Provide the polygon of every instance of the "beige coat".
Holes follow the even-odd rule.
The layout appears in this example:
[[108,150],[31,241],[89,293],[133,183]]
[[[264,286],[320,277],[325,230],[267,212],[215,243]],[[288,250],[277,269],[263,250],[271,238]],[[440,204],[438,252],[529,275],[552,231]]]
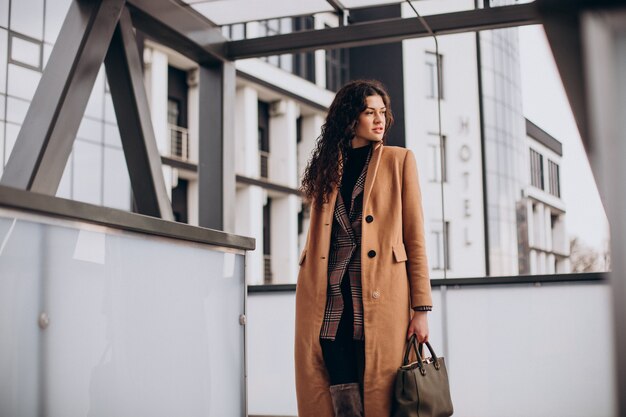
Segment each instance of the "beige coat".
[[[401,364],[404,345],[412,307],[432,304],[431,292],[426,255],[421,195],[415,158],[412,152],[404,148],[375,144],[368,168],[363,199],[363,218],[369,215],[373,216],[372,223],[362,222],[361,263],[365,337],[364,407],[366,417],[389,417],[393,384],[397,369]],[[334,207],[338,191],[337,187],[321,209],[311,208],[310,226],[305,247],[300,257],[300,266],[296,294],[295,367],[299,417],[334,417],[328,388],[329,382],[322,355],[319,338],[326,301],[328,259]],[[367,257],[370,250],[377,252],[374,258]]]

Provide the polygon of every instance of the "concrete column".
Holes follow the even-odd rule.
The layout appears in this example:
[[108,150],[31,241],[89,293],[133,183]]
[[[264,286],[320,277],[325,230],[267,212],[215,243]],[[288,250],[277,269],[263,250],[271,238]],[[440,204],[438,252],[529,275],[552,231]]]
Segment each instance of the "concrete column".
[[301,185],[301,179],[309,159],[315,146],[316,141],[321,132],[321,128],[324,122],[324,118],[323,115],[313,114],[315,115],[303,116],[301,122],[301,134],[302,140],[297,146],[297,155],[298,185]]
[[[296,139],[297,119],[299,115],[299,108],[293,100],[282,100],[271,104],[270,110],[269,137],[269,181],[295,188],[298,184],[297,144]],[[300,207],[300,197],[293,195],[272,197],[271,214],[271,245],[270,252],[273,277],[276,283],[290,283],[296,282],[298,253],[298,239],[297,218]]]
[[263,239],[263,212],[264,192],[262,188],[254,186],[245,186],[237,190],[235,210],[236,214],[235,233],[255,238],[256,240],[256,250],[247,252],[246,267],[246,276],[248,284],[263,284],[264,280]]
[[298,250],[298,230],[297,217],[300,206],[300,197],[293,195],[286,196],[272,199],[271,212],[271,263],[274,283],[295,283],[297,278],[299,253]]
[[258,95],[255,89],[248,87],[242,87],[237,89],[236,96],[235,113],[237,116],[237,121],[235,124],[235,170],[237,174],[257,179],[260,175],[260,166],[258,138]]
[[[198,128],[199,124],[199,76],[198,69],[189,70],[187,77],[188,93],[188,122],[189,160],[197,163],[199,154],[199,132]],[[198,182],[197,180],[190,180],[188,184],[188,199],[187,203],[188,209],[188,224],[197,226],[199,221]]]
[[[532,201],[528,200],[526,204],[527,204],[527,224],[528,242],[530,247],[534,246],[536,241],[535,239],[534,216],[532,205]],[[531,272],[532,270],[532,260],[531,262]]]
[[[156,49],[150,48],[144,49],[144,59],[148,97],[150,108],[153,127],[159,153],[164,156],[170,156],[170,139],[167,121],[168,91],[168,58],[166,54]],[[166,188],[170,201],[173,179],[173,173],[171,167],[163,165],[163,172]]]
[[537,269],[538,271],[537,264],[537,251],[533,249],[531,249],[529,254],[530,258],[530,274],[532,275],[537,274]]
[[196,163],[198,162],[199,148],[199,119],[200,115],[199,108],[199,73],[197,68],[189,71],[187,75],[188,95],[187,106],[188,110],[187,114],[188,118],[188,129],[189,151],[189,160]]
[[556,270],[554,266],[554,261],[556,257],[555,257],[553,253],[549,253],[546,259],[546,274],[555,274]]
[[544,223],[545,245],[545,249],[549,251],[553,251],[552,229],[551,211],[549,207],[544,205]]
[[276,183],[293,187],[297,187],[297,158],[296,131],[297,125],[296,121],[299,115],[299,106],[292,100],[281,100],[271,104],[270,111],[269,134],[269,181]]

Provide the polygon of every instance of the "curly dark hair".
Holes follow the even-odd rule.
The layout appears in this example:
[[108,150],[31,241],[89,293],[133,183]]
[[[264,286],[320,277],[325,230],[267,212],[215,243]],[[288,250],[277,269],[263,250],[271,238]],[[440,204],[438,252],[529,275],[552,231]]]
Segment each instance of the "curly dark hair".
[[382,98],[386,109],[386,119],[383,143],[387,137],[388,132],[393,123],[390,98],[383,84],[375,80],[355,80],[344,85],[337,93],[329,109],[313,152],[309,160],[302,179],[301,191],[308,203],[314,202],[318,208],[328,201],[328,197],[334,187],[338,186],[341,180],[341,167],[339,155],[342,155],[341,161],[345,160],[347,152],[351,147],[351,141],[355,136],[355,129],[359,116],[366,108],[366,97],[378,95]]

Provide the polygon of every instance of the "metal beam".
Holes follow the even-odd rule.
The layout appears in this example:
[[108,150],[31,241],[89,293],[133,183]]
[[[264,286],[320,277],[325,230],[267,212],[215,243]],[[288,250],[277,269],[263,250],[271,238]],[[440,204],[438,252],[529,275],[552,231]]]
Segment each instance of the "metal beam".
[[199,160],[198,164],[199,214],[199,226],[211,228],[230,232],[234,231],[235,178],[234,159],[234,112],[227,110],[235,108],[236,73],[233,63],[223,63],[210,66],[201,66],[198,71],[199,82],[199,106],[201,113],[199,119]]
[[174,219],[164,180],[161,162],[152,125],[147,97],[143,80],[142,67],[129,11],[124,7],[105,60],[106,71],[123,147],[136,205],[139,213],[168,220]]
[[[326,29],[306,31],[266,37],[226,42],[226,56],[232,60],[255,57],[277,55],[318,49],[343,48],[395,42],[411,38],[430,36],[418,18],[398,18],[357,24]],[[424,18],[436,34],[441,35],[464,32],[520,26],[540,23],[537,11],[533,3],[517,5],[496,7],[428,16]]]
[[623,255],[626,238],[626,223],[623,218],[626,207],[626,191],[623,180],[626,176],[626,133],[626,36],[623,31],[626,24],[626,6],[623,1],[609,0],[539,0],[538,6],[544,22],[544,26],[565,88],[605,207],[611,230],[611,271],[608,276],[611,287],[614,339],[614,391],[615,405],[614,416],[626,416],[626,362],[626,259]]
[[37,88],[0,182],[4,185],[51,195],[55,195],[61,179],[86,106],[124,4],[124,0],[74,0],[71,5],[40,82]]
[[189,6],[177,0],[128,0],[133,23],[136,28],[149,35],[152,39],[181,53],[191,59],[201,64],[219,63],[225,59],[224,49],[227,39],[222,34],[220,29],[212,22]]
[[326,0],[328,4],[332,6],[335,10],[335,11],[341,15],[343,15],[347,10],[340,0]]

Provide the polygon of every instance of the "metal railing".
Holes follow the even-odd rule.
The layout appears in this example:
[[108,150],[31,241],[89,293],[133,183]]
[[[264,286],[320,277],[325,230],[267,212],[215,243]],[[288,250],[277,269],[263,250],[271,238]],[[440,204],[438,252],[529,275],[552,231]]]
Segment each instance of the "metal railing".
[[176,158],[186,161],[190,160],[189,159],[189,136],[187,128],[182,127],[171,124],[168,125],[170,135],[170,156]]
[[271,260],[271,255],[264,255],[264,284],[271,284],[272,282]]

